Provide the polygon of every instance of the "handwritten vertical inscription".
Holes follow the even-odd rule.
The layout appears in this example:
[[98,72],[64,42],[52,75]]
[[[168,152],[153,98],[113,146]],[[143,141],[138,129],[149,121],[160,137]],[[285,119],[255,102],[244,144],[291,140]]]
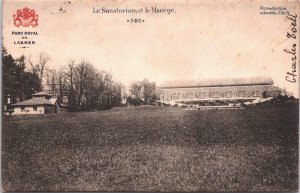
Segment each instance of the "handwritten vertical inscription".
[[288,53],[291,57],[291,70],[287,72],[286,79],[288,81],[292,83],[296,83],[296,63],[297,65],[296,59],[297,61],[296,52],[296,44],[297,38],[296,34],[297,30],[296,25],[297,27],[297,14],[293,15],[292,14],[288,14],[286,17],[291,21],[291,25],[292,27],[290,31],[289,32],[288,31],[286,36],[290,39],[294,41],[294,43],[292,44],[290,49],[284,49],[284,52]]

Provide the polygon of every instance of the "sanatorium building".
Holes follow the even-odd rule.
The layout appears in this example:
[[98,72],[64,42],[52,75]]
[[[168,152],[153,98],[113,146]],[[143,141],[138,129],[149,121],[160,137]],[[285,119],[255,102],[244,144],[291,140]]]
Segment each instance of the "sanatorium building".
[[167,82],[161,86],[161,92],[160,101],[167,103],[174,101],[204,100],[222,100],[245,99],[249,99],[262,98],[273,97],[277,95],[280,95],[283,90],[277,87],[273,86],[274,82],[271,78],[245,78],[223,79],[206,80],[198,81],[171,81]]

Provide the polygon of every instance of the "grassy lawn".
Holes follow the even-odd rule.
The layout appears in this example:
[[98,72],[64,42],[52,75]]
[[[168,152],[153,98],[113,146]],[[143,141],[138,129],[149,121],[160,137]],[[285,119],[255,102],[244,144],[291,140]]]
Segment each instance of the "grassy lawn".
[[98,112],[55,114],[40,116],[24,116],[4,117],[2,127],[2,188],[7,191],[170,191],[298,191],[298,106],[277,107],[224,110],[185,110],[178,108],[149,107],[121,108]]

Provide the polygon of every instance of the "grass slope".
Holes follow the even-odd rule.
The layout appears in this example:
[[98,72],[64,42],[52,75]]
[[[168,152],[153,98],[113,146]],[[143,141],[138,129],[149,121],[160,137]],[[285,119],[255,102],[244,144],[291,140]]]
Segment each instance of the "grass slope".
[[24,116],[4,117],[2,127],[2,188],[6,191],[175,191],[297,191],[298,184],[298,106],[263,108],[224,110],[190,111],[174,108],[146,107],[112,109],[108,111],[46,115],[42,116]]

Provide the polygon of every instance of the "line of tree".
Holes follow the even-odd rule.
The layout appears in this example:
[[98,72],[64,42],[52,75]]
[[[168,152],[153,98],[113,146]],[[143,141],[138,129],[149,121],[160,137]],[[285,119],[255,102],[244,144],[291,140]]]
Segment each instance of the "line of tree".
[[36,63],[32,62],[31,57],[26,57],[22,55],[20,58],[15,59],[8,53],[3,46],[2,58],[3,66],[3,90],[2,94],[3,104],[7,105],[9,96],[11,100],[11,104],[31,98],[32,94],[46,89],[51,94],[56,94],[61,103],[63,100],[62,96],[67,96],[67,105],[70,111],[80,111],[96,109],[107,109],[120,104],[122,100],[122,93],[123,85],[114,81],[112,75],[102,70],[102,71],[97,70],[94,66],[85,60],[83,60],[77,63],[75,60],[70,59],[67,64],[63,66],[58,70],[50,69],[48,65],[50,58],[46,53],[40,53]]
[[96,109],[105,109],[110,108],[114,106],[118,106],[122,100],[122,84],[114,81],[112,75],[102,70],[102,71],[97,70],[93,65],[84,60],[77,63],[73,60],[70,59],[67,65],[62,68],[59,72],[53,71],[51,73],[50,85],[52,85],[52,82],[58,82],[58,87],[61,93],[68,95],[68,104],[71,111],[85,110]]

